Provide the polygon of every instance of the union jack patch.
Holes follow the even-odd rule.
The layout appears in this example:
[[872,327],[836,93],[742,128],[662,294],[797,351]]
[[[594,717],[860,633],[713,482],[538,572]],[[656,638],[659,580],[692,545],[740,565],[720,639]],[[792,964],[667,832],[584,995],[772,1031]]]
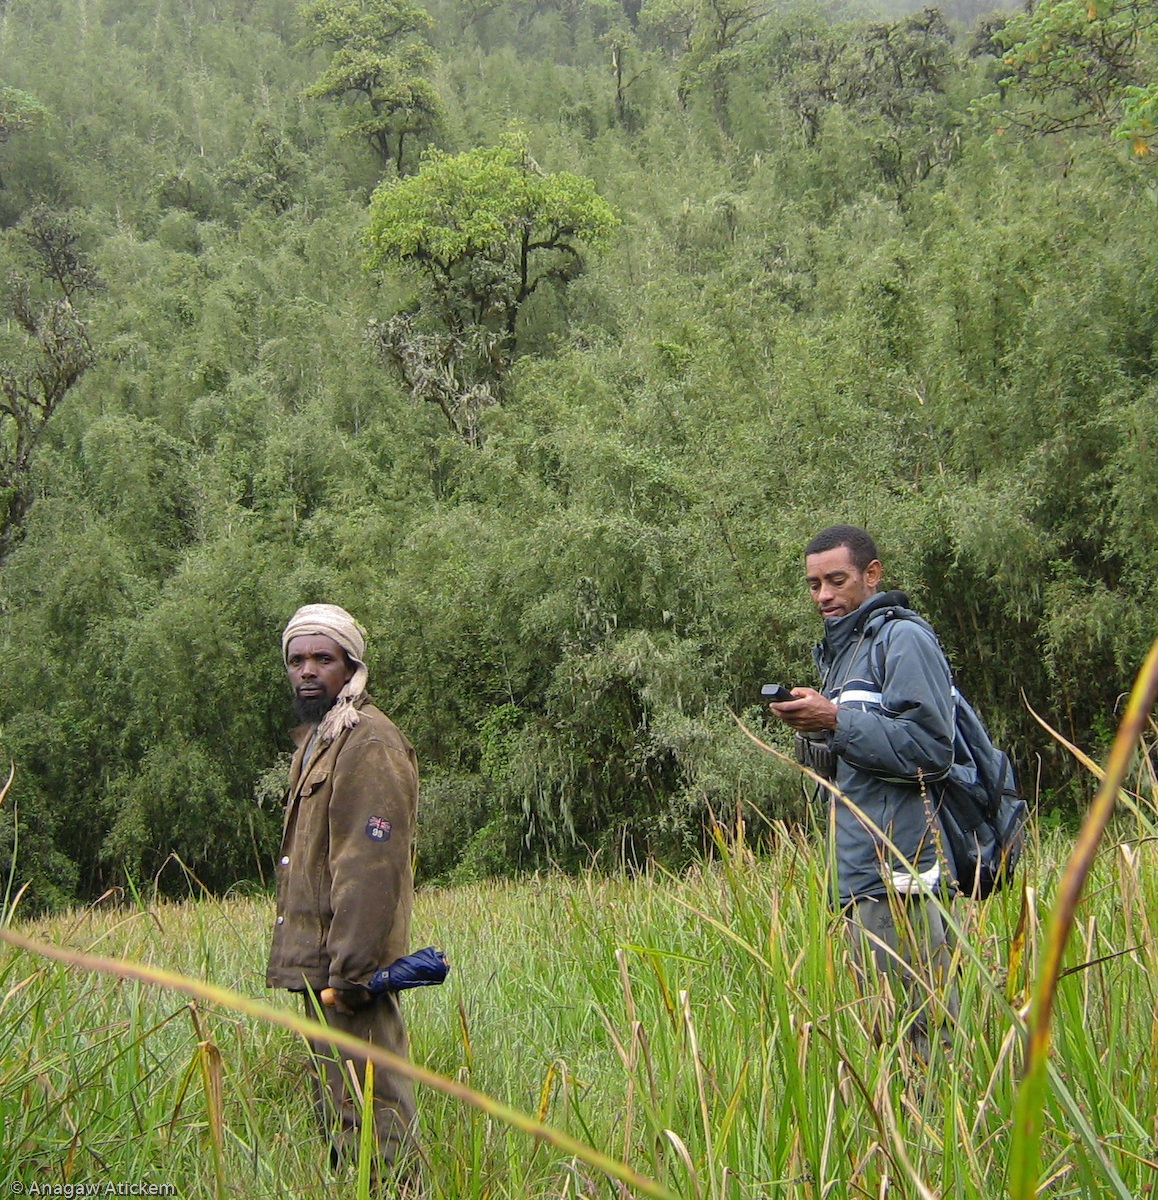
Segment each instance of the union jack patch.
[[365,828],[366,835],[373,840],[381,842],[390,839],[392,827],[390,821],[378,816],[372,816],[368,821]]

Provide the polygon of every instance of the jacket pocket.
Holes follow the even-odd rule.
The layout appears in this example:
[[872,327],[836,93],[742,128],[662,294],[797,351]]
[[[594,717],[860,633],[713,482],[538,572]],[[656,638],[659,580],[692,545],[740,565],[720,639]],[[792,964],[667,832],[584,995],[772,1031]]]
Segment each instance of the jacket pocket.
[[315,776],[311,776],[307,778],[301,787],[299,794],[301,798],[306,798],[318,792],[329,781],[329,773],[328,772]]

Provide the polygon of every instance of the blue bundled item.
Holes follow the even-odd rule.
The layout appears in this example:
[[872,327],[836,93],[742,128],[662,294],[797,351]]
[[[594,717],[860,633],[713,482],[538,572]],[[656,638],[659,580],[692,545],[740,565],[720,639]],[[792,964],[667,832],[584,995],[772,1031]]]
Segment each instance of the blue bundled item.
[[430,946],[399,958],[388,966],[377,970],[371,977],[367,986],[372,995],[378,996],[387,991],[399,991],[417,987],[436,985],[443,983],[449,971],[449,961],[441,949]]

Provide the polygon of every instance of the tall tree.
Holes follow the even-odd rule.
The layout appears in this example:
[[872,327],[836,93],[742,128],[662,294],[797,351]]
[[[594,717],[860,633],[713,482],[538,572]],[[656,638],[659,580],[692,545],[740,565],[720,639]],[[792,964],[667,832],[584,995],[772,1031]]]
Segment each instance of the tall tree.
[[961,115],[946,94],[958,70],[953,51],[952,34],[937,9],[927,8],[894,22],[865,24],[837,32],[817,21],[793,17],[778,24],[767,41],[769,63],[787,103],[800,122],[807,145],[814,145],[821,134],[824,113],[837,104],[844,109],[864,142],[871,163],[901,205],[910,191],[939,167],[951,161],[960,146]]
[[[45,119],[48,110],[32,95],[19,89],[10,87],[0,87],[0,148],[5,145],[13,133],[28,129]],[[0,175],[0,188],[4,185]]]
[[731,84],[737,72],[745,67],[759,26],[769,11],[762,0],[646,0],[641,10],[641,20],[665,39],[676,43],[681,54],[678,89],[682,105],[697,91],[706,92],[717,120],[726,128]]
[[[75,295],[102,286],[80,248],[78,236],[68,220],[38,208],[23,222],[22,233],[36,261],[38,281],[15,273],[8,278],[10,312],[19,333],[0,359],[0,563],[20,538],[33,498],[32,459],[42,434],[62,401],[96,359],[86,324],[73,305]],[[38,300],[38,284],[56,295]]]
[[424,37],[434,22],[416,0],[307,0],[300,11],[310,29],[301,43],[308,48],[333,47],[333,54],[327,70],[302,93],[309,98],[351,99],[363,105],[346,131],[348,136],[363,138],[374,148],[384,166],[392,162],[401,174],[408,139],[431,135],[441,121],[441,101],[429,77],[434,67],[434,53]]
[[568,172],[546,173],[537,166],[521,138],[510,138],[498,147],[477,149],[455,156],[431,152],[414,178],[383,182],[372,196],[368,235],[368,265],[377,269],[395,263],[428,286],[419,301],[420,312],[434,322],[434,332],[423,334],[412,313],[376,327],[380,347],[400,370],[415,397],[436,402],[455,430],[471,439],[478,405],[492,399],[515,354],[518,316],[525,303],[544,284],[566,285],[584,269],[583,248],[604,245],[619,222],[609,204],[596,191],[593,181]]
[[266,205],[276,213],[285,212],[294,201],[294,181],[305,171],[306,157],[274,122],[264,116],[254,121],[241,153],[228,164],[223,173],[223,181],[248,194],[258,203]]
[[956,69],[951,32],[937,9],[927,8],[891,24],[871,24],[862,30],[843,56],[837,96],[860,118],[873,164],[900,204],[908,193],[937,167],[947,164],[959,148],[961,118],[944,96]]

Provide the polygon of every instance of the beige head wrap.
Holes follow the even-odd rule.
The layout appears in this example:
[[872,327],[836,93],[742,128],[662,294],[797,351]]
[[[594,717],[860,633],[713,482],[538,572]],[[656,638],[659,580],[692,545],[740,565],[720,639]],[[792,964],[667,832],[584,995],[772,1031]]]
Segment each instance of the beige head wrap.
[[365,649],[365,631],[349,613],[339,606],[327,604],[310,604],[299,608],[285,628],[282,635],[283,659],[288,659],[288,647],[292,638],[303,635],[323,635],[331,638],[340,645],[355,665],[355,673],[340,691],[333,707],[326,713],[319,726],[318,735],[322,745],[331,742],[345,730],[359,723],[360,715],[354,704],[364,696],[368,680],[368,672],[363,660]]

